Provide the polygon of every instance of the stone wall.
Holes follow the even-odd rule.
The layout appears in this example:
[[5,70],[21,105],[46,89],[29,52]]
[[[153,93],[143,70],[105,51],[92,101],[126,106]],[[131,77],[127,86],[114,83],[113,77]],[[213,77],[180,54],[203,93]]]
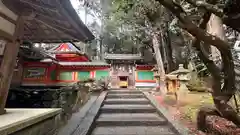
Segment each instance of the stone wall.
[[62,108],[63,110],[61,114],[61,125],[65,123],[72,115],[74,112],[78,111],[81,106],[86,103],[89,98],[89,95],[88,90],[74,90],[54,89],[11,89],[9,92],[7,103],[6,107],[9,108]]
[[58,115],[53,117],[52,117],[40,122],[23,129],[14,133],[13,133],[9,135],[56,135],[56,134],[58,130],[60,125],[59,126],[60,122],[60,116]]

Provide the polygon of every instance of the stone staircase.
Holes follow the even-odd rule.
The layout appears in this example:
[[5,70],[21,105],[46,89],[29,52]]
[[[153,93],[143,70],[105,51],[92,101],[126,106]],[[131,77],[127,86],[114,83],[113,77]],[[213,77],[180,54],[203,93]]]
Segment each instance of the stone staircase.
[[150,102],[141,91],[135,90],[110,90],[107,94],[105,99],[98,113],[98,115],[93,123],[91,135],[176,135],[178,134],[173,128],[166,118],[157,111],[157,110]]

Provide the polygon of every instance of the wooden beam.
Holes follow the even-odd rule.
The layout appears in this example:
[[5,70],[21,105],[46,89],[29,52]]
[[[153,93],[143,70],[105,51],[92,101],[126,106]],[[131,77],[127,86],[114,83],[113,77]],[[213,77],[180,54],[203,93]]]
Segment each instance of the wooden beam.
[[36,16],[36,18],[34,19],[40,20],[57,29],[62,31],[67,34],[72,36],[73,35],[77,35],[76,31],[73,29],[66,28],[63,24],[56,23],[56,21],[54,21],[45,16]]
[[24,21],[22,17],[20,16],[19,16],[15,30],[14,36],[14,40],[8,42],[5,49],[3,59],[0,68],[0,107],[0,114],[6,113],[5,112],[5,110],[4,110],[11,82],[14,70],[19,49],[20,45],[20,39],[22,38],[24,29]]
[[64,26],[62,25],[66,25],[66,22],[69,26],[66,27],[71,27],[71,25],[67,22],[69,21],[61,20],[63,19],[55,16],[53,18],[52,16],[48,14],[44,14],[39,12],[36,13],[34,14],[36,14],[36,18],[41,17],[44,19],[48,20],[50,22],[55,22],[53,23],[57,22],[58,24],[56,25]]
[[[70,39],[59,39],[61,38],[57,39],[50,39],[45,37],[43,38],[38,38],[24,37],[23,40],[31,41],[33,43],[58,43],[69,42]],[[77,42],[79,40],[72,40]]]
[[83,52],[75,51],[67,51],[65,52],[59,51],[55,52],[50,52],[48,53],[55,54],[79,54],[84,55],[84,53]]
[[13,36],[10,34],[0,29],[0,37],[8,41],[10,40],[11,42],[13,40]]
[[11,18],[5,14],[1,12],[0,13],[0,17],[4,18],[5,19],[13,24],[17,25],[16,24],[16,21]]
[[42,9],[43,10],[47,12],[50,11],[54,13],[58,14],[58,12],[57,8],[48,4],[46,4],[39,2],[31,0],[20,0],[20,2],[24,3],[34,8]]
[[36,18],[35,19],[36,21],[43,24],[52,29],[60,33],[66,34],[63,32],[67,32],[65,33],[74,39],[78,39],[78,37],[74,35],[74,36],[68,32],[66,31],[63,30],[65,29],[60,30],[57,28],[53,26],[52,25],[45,22]]
[[[86,39],[88,39],[87,35],[85,33],[82,29],[83,28],[80,28],[79,24],[77,24],[75,20],[70,16],[72,15],[69,15],[69,14],[65,9],[62,4],[62,3],[59,2],[59,0],[55,1],[57,2],[57,5],[61,11],[61,12],[64,16],[65,17],[66,17],[69,22],[74,26],[72,27],[75,27],[77,31],[81,33]],[[67,4],[67,0],[66,3],[63,4]],[[81,21],[80,19],[79,21]]]

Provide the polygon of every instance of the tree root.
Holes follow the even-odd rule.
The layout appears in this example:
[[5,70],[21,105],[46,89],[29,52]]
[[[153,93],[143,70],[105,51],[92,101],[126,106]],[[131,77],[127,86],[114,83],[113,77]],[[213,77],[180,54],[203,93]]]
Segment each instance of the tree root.
[[227,120],[228,119],[223,118],[218,112],[216,108],[210,107],[202,107],[198,113],[197,120],[197,125],[198,129],[206,133],[208,133],[216,135],[240,135],[240,128],[232,122]]
[[[228,120],[233,122],[233,123],[239,127],[240,127],[240,118],[236,110],[226,102],[230,101],[227,99],[231,99],[229,98],[224,100],[218,99],[214,99],[214,103],[218,111],[219,112],[221,113],[221,117],[222,117]],[[226,95],[225,97],[227,97]]]
[[210,115],[214,115],[219,116],[219,114],[217,110],[215,108],[211,107],[204,107],[200,108],[200,109],[197,115],[197,128],[202,131],[205,132],[206,132],[208,128],[207,125],[206,117]]

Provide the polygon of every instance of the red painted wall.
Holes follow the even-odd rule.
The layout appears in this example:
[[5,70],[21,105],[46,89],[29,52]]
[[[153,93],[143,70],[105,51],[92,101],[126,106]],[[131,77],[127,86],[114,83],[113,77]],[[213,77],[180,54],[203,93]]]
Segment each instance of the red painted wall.
[[[111,67],[106,67],[88,66],[84,66],[86,67],[80,66],[61,66],[53,63],[49,63],[33,62],[24,62],[23,64],[25,69],[31,67],[36,67],[36,68],[40,67],[45,68],[45,77],[42,79],[41,79],[23,78],[23,81],[21,81],[25,84],[37,84],[39,83],[47,85],[53,85],[58,83],[67,82],[74,82],[79,81],[76,78],[72,80],[67,81],[65,80],[59,80],[59,76],[61,71],[70,71],[74,72],[83,71],[89,71],[93,73],[89,73],[91,77],[95,77],[91,75],[92,74],[97,70],[109,69]],[[55,70],[56,72],[56,80],[52,80],[51,77],[51,72]]]
[[86,62],[90,60],[85,56],[81,56],[74,54],[57,54],[56,57],[57,60],[62,61],[63,61],[67,62],[65,61],[70,62],[68,61],[77,62]]

